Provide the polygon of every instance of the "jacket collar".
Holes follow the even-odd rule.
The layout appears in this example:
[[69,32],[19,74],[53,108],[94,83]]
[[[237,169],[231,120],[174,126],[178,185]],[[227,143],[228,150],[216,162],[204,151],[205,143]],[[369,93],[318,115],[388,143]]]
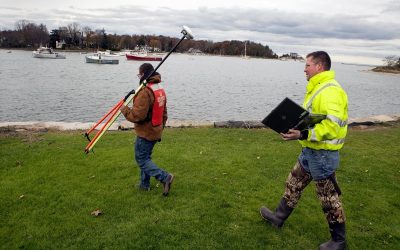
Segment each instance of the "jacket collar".
[[307,93],[312,92],[315,88],[317,85],[326,83],[327,81],[332,80],[335,78],[335,72],[332,70],[328,70],[330,71],[324,71],[317,74],[312,77],[309,81],[307,87]]
[[161,75],[159,74],[155,74],[157,75],[154,75],[149,78],[147,82],[150,83],[160,83],[161,81]]

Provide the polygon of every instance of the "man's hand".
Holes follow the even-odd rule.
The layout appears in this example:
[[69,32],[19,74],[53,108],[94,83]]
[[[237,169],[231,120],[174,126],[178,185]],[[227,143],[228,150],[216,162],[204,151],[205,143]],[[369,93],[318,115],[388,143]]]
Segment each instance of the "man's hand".
[[124,101],[126,101],[129,97],[130,95],[135,94],[135,90],[134,89],[132,90],[124,97]]
[[290,129],[289,130],[287,133],[280,133],[282,137],[282,139],[286,141],[291,140],[296,140],[301,138],[301,132],[300,130]]
[[123,103],[120,108],[121,113],[122,111],[125,107],[126,107]]

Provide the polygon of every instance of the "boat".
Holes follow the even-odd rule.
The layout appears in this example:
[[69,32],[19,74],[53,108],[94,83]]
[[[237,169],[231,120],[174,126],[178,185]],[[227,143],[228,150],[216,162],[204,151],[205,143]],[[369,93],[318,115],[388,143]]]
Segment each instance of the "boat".
[[85,59],[86,63],[106,64],[119,64],[119,60],[118,59],[108,58],[110,57],[105,57],[98,53],[94,53],[96,54],[90,55],[85,56]]
[[125,49],[121,49],[123,50],[120,50],[120,52],[116,53],[121,56],[125,56],[127,54],[133,54],[136,52],[133,50]]
[[105,50],[107,51],[97,51],[97,53],[101,55],[103,58],[103,56],[108,57],[117,57],[121,55],[115,53],[110,50]]
[[146,54],[125,54],[125,55],[127,59],[128,60],[145,61],[162,61],[162,57],[150,56],[149,56]]
[[247,55],[247,51],[246,40],[244,43],[245,47],[244,54],[245,55],[241,58],[246,59],[250,59]]
[[40,58],[57,59],[66,59],[66,56],[62,54],[60,54],[56,52],[54,52],[52,48],[44,47],[40,47],[35,51],[33,51],[33,54],[32,54],[34,58]]

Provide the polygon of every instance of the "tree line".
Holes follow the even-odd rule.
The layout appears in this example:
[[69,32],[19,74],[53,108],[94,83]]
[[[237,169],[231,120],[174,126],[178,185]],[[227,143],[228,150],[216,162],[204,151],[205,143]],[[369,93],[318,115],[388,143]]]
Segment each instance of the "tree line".
[[[59,49],[103,49],[116,50],[126,49],[145,48],[150,51],[170,51],[179,40],[178,38],[158,35],[142,35],[136,34],[128,35],[108,34],[104,29],[93,29],[88,26],[83,26],[75,22],[63,27],[49,31],[44,24],[38,24],[25,20],[21,20],[16,23],[14,30],[6,30],[0,31],[0,48],[36,48],[40,46],[47,46]],[[277,58],[277,56],[267,45],[263,45],[252,41],[240,41],[234,40],[218,42],[214,42],[210,40],[184,40],[177,49],[177,52],[183,52],[192,51],[215,55],[228,55],[237,56],[244,55],[245,45],[246,47],[246,56],[268,58]]]

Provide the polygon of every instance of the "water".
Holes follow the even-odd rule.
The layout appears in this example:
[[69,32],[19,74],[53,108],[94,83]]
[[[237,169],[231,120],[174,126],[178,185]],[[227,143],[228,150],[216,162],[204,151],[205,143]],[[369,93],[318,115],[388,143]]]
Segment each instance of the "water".
[[[159,69],[168,97],[169,119],[174,120],[208,121],[243,120],[260,120],[286,96],[302,104],[306,83],[303,71],[304,63],[299,62],[258,59],[247,60],[236,57],[202,56],[194,56],[178,54],[172,54]],[[83,61],[85,56],[78,53],[66,53],[68,59],[42,59],[32,58],[30,51],[13,51],[9,53],[5,50],[0,50],[0,122],[38,121],[89,122],[96,121],[130,90],[138,86],[137,70],[142,62],[128,61],[123,57],[119,57],[120,65],[106,65],[88,64]],[[337,74],[337,79],[348,93],[349,99],[349,116],[353,118],[384,114],[400,114],[400,75],[376,73],[368,71],[372,67],[334,63],[333,68]],[[152,62],[155,67],[160,62]]]

